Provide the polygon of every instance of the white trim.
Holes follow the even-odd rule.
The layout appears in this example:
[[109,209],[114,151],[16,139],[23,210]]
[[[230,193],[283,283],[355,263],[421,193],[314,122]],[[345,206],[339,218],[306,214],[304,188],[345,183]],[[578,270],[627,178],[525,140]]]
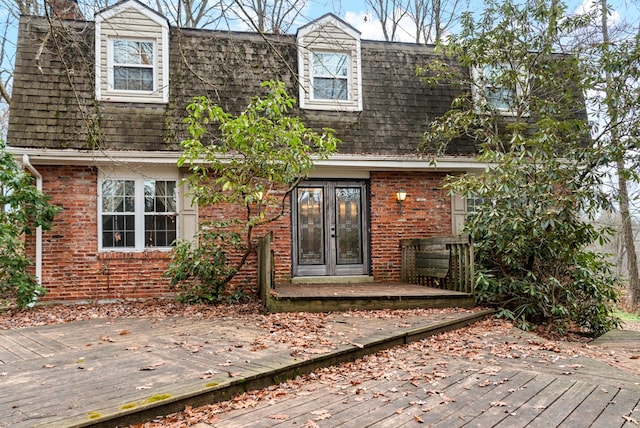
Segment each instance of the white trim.
[[[167,103],[169,99],[169,31],[168,21],[160,15],[134,0],[128,0],[96,14],[95,21],[95,89],[96,99],[100,101],[155,103]],[[153,66],[154,80],[154,87],[152,92],[144,91],[125,91],[113,89],[112,65],[112,43],[114,39],[149,41],[154,42],[154,62]],[[102,23],[112,19],[117,19],[116,15],[128,9],[132,9],[159,26],[159,34],[155,37],[108,36],[104,34]],[[106,51],[107,64],[102,64],[102,41],[106,46]],[[103,82],[106,86],[105,91],[101,91]]]
[[[97,239],[99,252],[137,252],[151,249],[155,251],[169,251],[172,247],[145,247],[145,212],[144,181],[148,179],[157,180],[174,181],[176,185],[176,239],[180,239],[180,218],[181,208],[180,204],[181,194],[179,173],[177,167],[173,168],[151,167],[152,166],[139,167],[134,170],[124,167],[112,165],[98,169],[97,181],[97,211],[98,233]],[[104,180],[133,180],[135,184],[134,216],[135,222],[135,247],[112,247],[104,248],[102,240],[102,184]]]
[[95,14],[95,22],[98,23],[110,19],[116,15],[128,9],[133,9],[158,25],[161,26],[168,31],[168,22],[164,17],[134,0],[130,0],[115,5]]
[[[309,76],[311,93],[310,94],[310,102],[324,102],[353,104],[353,91],[352,56],[350,52],[345,51],[322,49],[316,50],[309,50]],[[346,93],[347,99],[315,98],[315,77],[322,78],[327,78],[341,80],[346,80]],[[342,56],[346,58],[345,62],[347,67],[346,76],[339,76],[328,73],[325,75],[320,75],[316,76],[314,56],[323,54],[326,55]]]
[[[80,165],[111,166],[124,164],[149,165],[165,165],[177,168],[176,163],[182,153],[177,151],[131,151],[119,150],[83,151],[72,149],[57,149],[21,148],[8,146],[7,150],[15,156],[21,157],[25,154],[29,155],[32,165]],[[480,163],[473,157],[457,157],[449,156],[437,158],[434,166],[429,160],[412,155],[393,156],[389,155],[359,154],[337,154],[328,159],[314,161],[315,169],[330,167],[335,168],[351,168],[374,171],[392,170],[441,171],[453,171],[484,170],[489,167],[488,163]]]
[[[120,97],[129,94],[133,94],[145,96],[154,96],[158,91],[159,84],[158,79],[158,43],[157,39],[149,38],[117,37],[106,36],[107,50],[107,93]],[[152,54],[153,62],[150,66],[141,66],[137,64],[126,64],[125,67],[134,67],[144,69],[151,69],[153,77],[153,86],[151,91],[115,89],[115,55],[114,46],[116,41],[140,43],[152,43]]]
[[363,103],[362,80],[361,52],[361,43],[360,38],[356,38],[356,45],[355,60],[356,66],[357,86],[356,88],[358,97],[357,98],[357,111],[363,111]]
[[[480,66],[471,66],[471,74],[473,82],[472,87],[472,94],[475,108],[477,112],[482,113],[486,112],[478,108],[478,104],[483,104],[489,107],[489,111],[493,111],[503,116],[515,116],[518,112],[512,108],[506,108],[494,107],[486,98],[486,91],[487,83],[484,77],[484,72]],[[516,97],[521,98],[524,92],[524,89],[518,80],[516,83]],[[526,76],[526,71],[521,70],[518,74],[522,74],[528,82]],[[527,111],[523,115],[528,116]],[[514,102],[519,101],[515,98]]]
[[[38,284],[42,286],[42,269],[43,259],[42,242],[43,244],[42,226],[38,226],[36,229],[35,258],[35,274]],[[29,170],[36,179],[36,188],[41,194],[43,190],[43,177],[31,163],[28,154],[24,154],[22,157],[22,165]],[[33,295],[33,303],[37,299],[37,295]]]
[[308,77],[305,73],[304,46],[304,36],[299,36],[297,40],[298,71],[299,81],[299,96],[298,103],[301,109],[305,109],[306,105],[307,91],[309,91],[310,86]]
[[163,26],[163,30],[161,34],[161,44],[162,56],[163,60],[161,65],[162,71],[162,78],[161,85],[160,89],[162,93],[162,101],[167,104],[169,100],[169,75],[170,71],[169,66],[169,35],[168,26],[165,31]]
[[[299,29],[296,38],[296,42],[298,53],[299,105],[301,109],[333,111],[344,111],[351,112],[362,111],[363,106],[361,58],[361,49],[360,32],[333,15],[328,14]],[[313,80],[313,52],[345,54],[349,57],[349,67],[347,79],[348,100],[314,99]],[[322,28],[329,24],[332,25],[353,39],[354,45],[351,49],[330,49],[323,43],[317,43],[313,40],[308,40],[309,45],[305,45],[306,35],[315,32],[322,32]],[[332,39],[328,33],[324,42]],[[355,86],[353,80],[357,80]]]
[[335,16],[331,14],[327,14],[322,17],[316,20],[311,22],[304,26],[299,29],[297,35],[301,38],[308,34],[316,31],[320,29],[328,24],[332,24],[345,33],[351,37],[355,39],[359,40],[362,34],[357,30],[344,22]]
[[95,44],[94,48],[95,56],[94,60],[95,64],[95,95],[97,100],[102,100],[102,64],[101,60],[102,46],[101,42],[102,38],[101,36],[102,32],[101,20],[99,21],[96,17],[95,26],[95,38],[94,42]]

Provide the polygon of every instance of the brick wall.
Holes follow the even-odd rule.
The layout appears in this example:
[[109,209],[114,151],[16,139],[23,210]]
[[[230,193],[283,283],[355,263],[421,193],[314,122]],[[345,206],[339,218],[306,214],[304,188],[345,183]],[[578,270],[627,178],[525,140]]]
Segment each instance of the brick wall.
[[[371,202],[371,247],[372,273],[376,282],[391,281],[399,281],[401,277],[401,258],[400,239],[418,238],[451,234],[451,198],[442,187],[445,173],[427,172],[372,172],[370,184]],[[405,190],[407,195],[402,208],[402,215],[395,195],[398,190]]]
[[[163,296],[167,294],[167,280],[161,278],[168,260],[166,252],[150,251],[131,253],[112,252],[98,253],[97,234],[98,222],[97,203],[97,169],[93,167],[63,166],[37,166],[38,170],[43,176],[43,191],[52,197],[52,203],[64,209],[56,218],[53,230],[43,232],[43,283],[48,293],[42,300],[99,300],[121,298],[138,298]],[[29,253],[34,254],[33,244],[34,240],[30,239]]]
[[[53,203],[64,209],[56,218],[54,229],[43,233],[43,284],[48,289],[47,300],[99,300],[123,298],[140,298],[171,295],[167,288],[168,281],[162,277],[169,260],[167,251],[119,252],[97,252],[97,169],[92,167],[64,166],[55,167],[39,166],[38,169],[44,177],[44,192],[53,197]],[[400,280],[401,254],[399,243],[401,239],[451,234],[450,198],[442,187],[442,181],[446,174],[433,172],[372,172],[370,182],[371,209],[370,216],[372,273],[376,282]],[[283,216],[276,221],[254,231],[255,239],[272,230],[276,281],[289,281],[291,276],[291,247],[290,208],[288,202]],[[256,255],[252,254],[230,287],[231,291],[239,289],[246,293],[257,293]],[[231,209],[217,210],[201,210],[200,219],[224,219],[242,213]],[[401,189],[407,192],[401,216],[395,193]],[[34,255],[33,237],[29,241],[29,254]]]

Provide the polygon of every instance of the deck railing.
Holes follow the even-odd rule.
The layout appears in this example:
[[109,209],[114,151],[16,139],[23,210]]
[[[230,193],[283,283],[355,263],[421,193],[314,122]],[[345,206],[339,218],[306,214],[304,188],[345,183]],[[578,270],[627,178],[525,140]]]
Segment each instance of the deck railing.
[[474,286],[474,258],[473,243],[471,238],[468,234],[418,239],[401,239],[402,259],[402,281],[438,288],[473,294]]
[[258,267],[257,271],[258,277],[257,281],[258,283],[259,294],[263,302],[268,305],[271,294],[271,290],[274,285],[274,266],[273,253],[271,249],[271,244],[273,236],[272,231],[260,239],[257,244],[257,259]]

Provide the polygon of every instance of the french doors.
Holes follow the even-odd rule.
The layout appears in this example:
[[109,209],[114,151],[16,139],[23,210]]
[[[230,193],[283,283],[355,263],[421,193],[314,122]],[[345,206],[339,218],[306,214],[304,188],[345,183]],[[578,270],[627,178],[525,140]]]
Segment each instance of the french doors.
[[362,181],[307,181],[296,187],[292,200],[293,224],[293,276],[335,276],[367,274],[369,265],[367,206],[366,182]]

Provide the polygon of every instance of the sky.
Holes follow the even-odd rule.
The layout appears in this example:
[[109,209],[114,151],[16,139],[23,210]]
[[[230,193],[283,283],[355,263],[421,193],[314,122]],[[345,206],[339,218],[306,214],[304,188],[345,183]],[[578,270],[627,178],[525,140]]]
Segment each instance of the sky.
[[[375,40],[383,40],[384,38],[380,25],[371,8],[367,5],[365,0],[344,0],[340,1],[320,0],[309,0],[306,9],[300,19],[302,25],[330,12],[336,15],[360,31],[362,39]],[[610,17],[612,23],[618,22],[622,17],[640,30],[639,2],[632,0],[608,0],[613,11]],[[413,42],[415,37],[415,28],[408,18],[403,20],[397,33],[397,41]],[[571,13],[583,13],[591,9],[594,4],[594,0],[565,0]],[[481,11],[484,2],[480,0],[462,0],[461,3],[466,2],[462,7],[470,10]]]

